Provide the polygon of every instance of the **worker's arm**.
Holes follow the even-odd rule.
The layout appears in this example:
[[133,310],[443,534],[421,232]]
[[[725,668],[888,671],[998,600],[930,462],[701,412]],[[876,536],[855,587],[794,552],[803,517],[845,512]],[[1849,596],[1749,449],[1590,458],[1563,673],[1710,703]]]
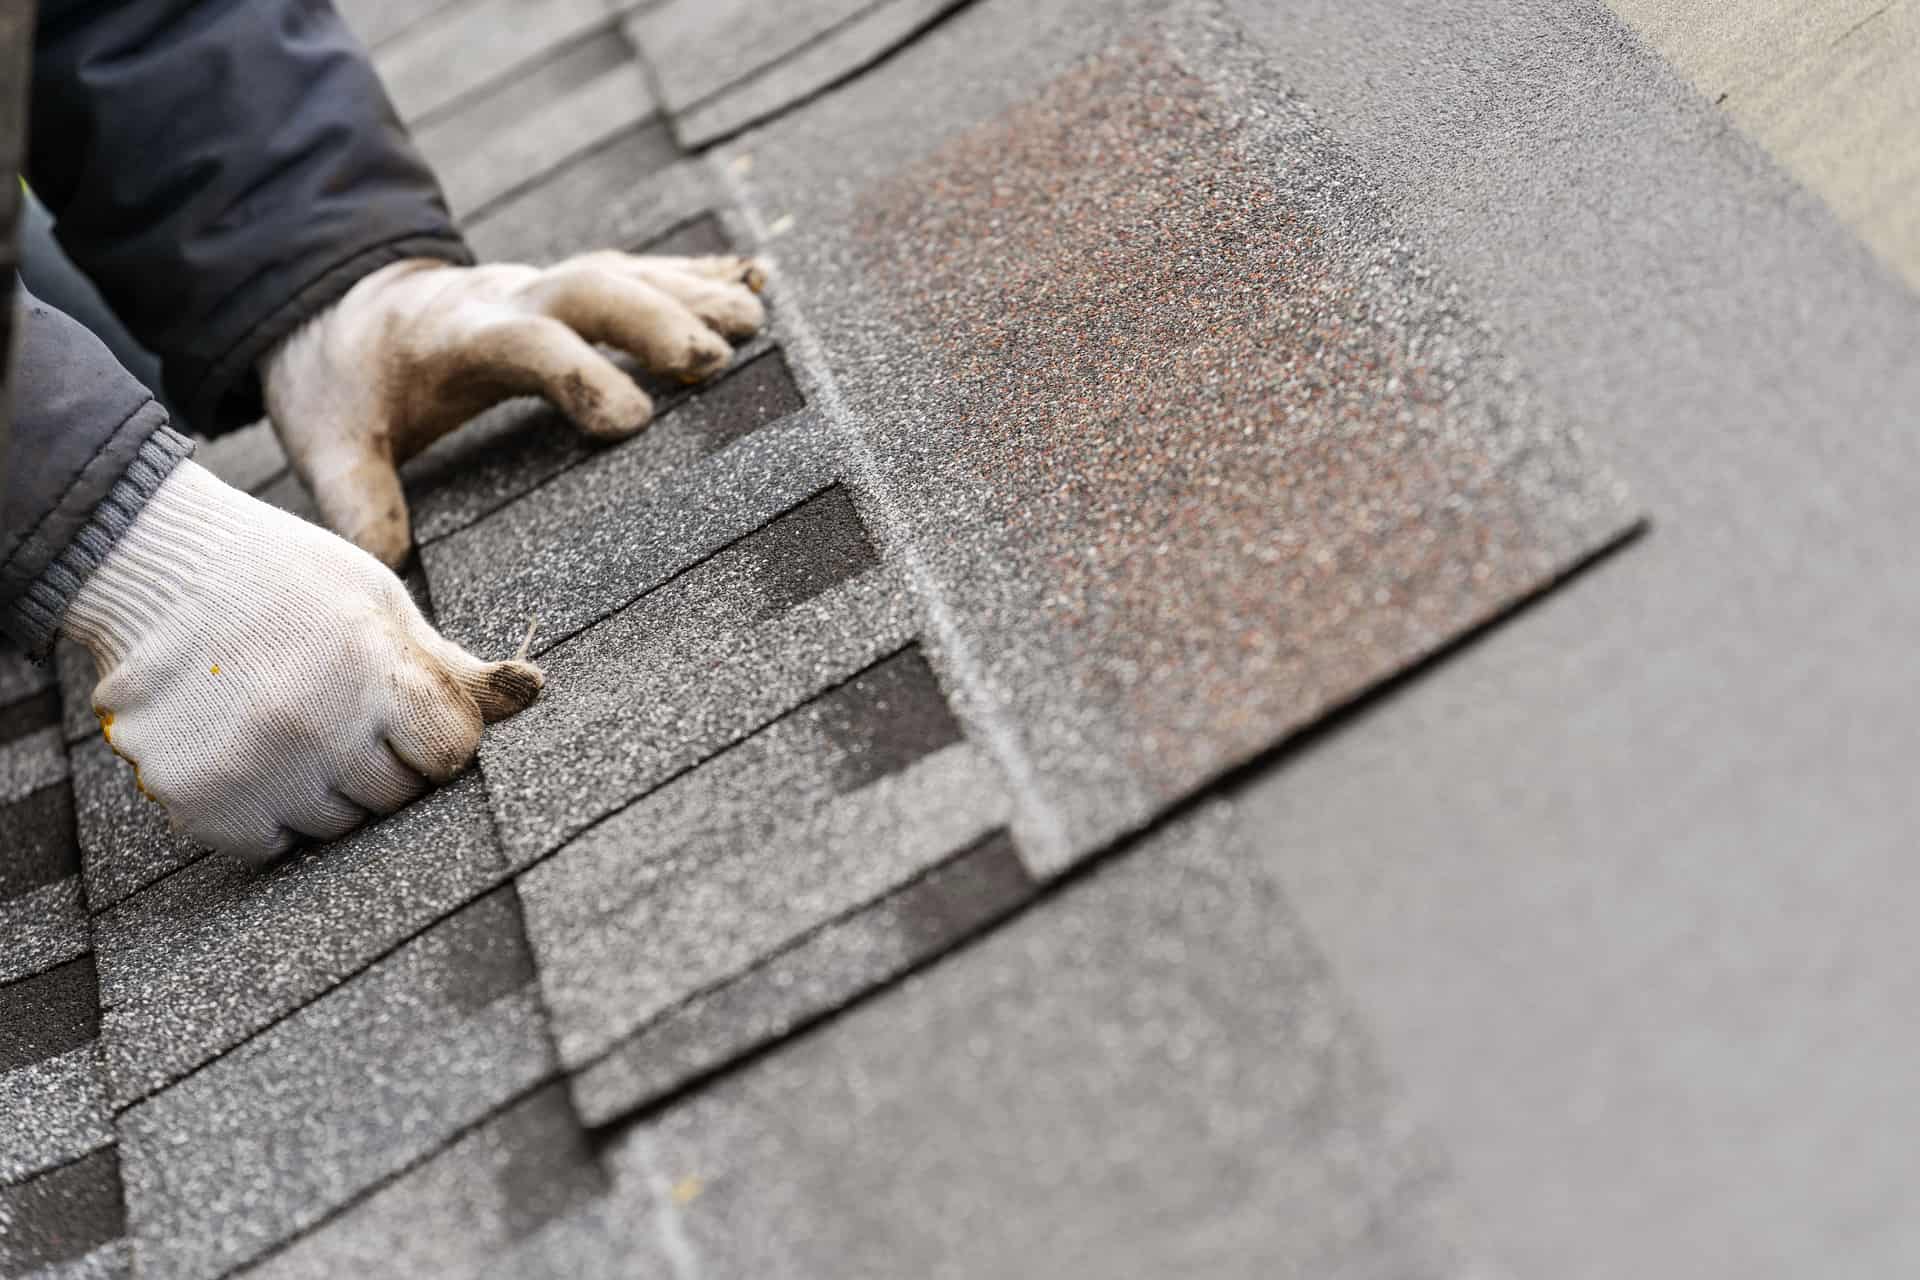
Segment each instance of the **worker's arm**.
[[26,176],[54,216],[58,241],[137,339],[161,357],[166,390],[196,431],[215,432],[254,420],[263,411],[256,363],[269,348],[347,293],[366,274],[402,257],[471,262],[433,177],[409,141],[361,47],[325,0],[41,0],[35,39]]
[[332,533],[248,497],[190,461],[191,442],[171,429],[154,398],[81,326],[29,296],[25,306],[14,388],[15,433],[9,478],[44,507],[37,519],[22,519],[27,503],[10,502],[0,532],[0,623],[31,650],[42,650],[62,631],[91,651],[101,677],[92,698],[110,745],[137,768],[141,788],[164,805],[175,826],[203,844],[255,860],[280,854],[301,837],[330,838],[458,773],[476,752],[483,722],[516,712],[538,695],[541,673],[523,661],[480,662],[435,632],[389,568]]
[[395,466],[498,398],[544,393],[591,435],[608,440],[639,430],[652,416],[646,395],[593,348],[596,342],[624,348],[654,371],[696,380],[727,364],[729,338],[760,326],[759,268],[742,258],[652,260],[619,253],[592,254],[544,271],[509,264],[475,269],[433,177],[401,126],[364,52],[324,0],[43,0],[34,68],[29,177],[54,215],[57,238],[137,339],[161,357],[165,387],[195,430],[212,433],[256,419],[264,408],[330,526],[396,566],[407,554],[411,535]]
[[[596,253],[551,267],[472,266],[432,178],[400,128],[363,53],[322,0],[47,0],[37,39],[29,172],[65,247],[139,339],[160,354],[167,387],[201,430],[242,423],[264,408],[330,524],[394,564],[410,539],[395,465],[498,397],[545,393],[592,435],[613,439],[644,427],[652,404],[593,344],[620,345],[653,370],[696,380],[727,363],[727,341],[760,326],[759,267],[743,258],[655,259]],[[483,720],[515,711],[538,692],[538,672],[522,663],[482,663],[441,639],[421,620],[390,571],[351,545],[231,490],[193,465],[152,399],[87,334],[40,307],[41,344],[23,357],[9,506],[0,544],[0,621],[36,649],[61,627],[91,648],[102,674],[94,699],[111,739],[183,830],[237,854],[272,855],[301,833],[332,836],[368,812],[382,812],[471,759]]]

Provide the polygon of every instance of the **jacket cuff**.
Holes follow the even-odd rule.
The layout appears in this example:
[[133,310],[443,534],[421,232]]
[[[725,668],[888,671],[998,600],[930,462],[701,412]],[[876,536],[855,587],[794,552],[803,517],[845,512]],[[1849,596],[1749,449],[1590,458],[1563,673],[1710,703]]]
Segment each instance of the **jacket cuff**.
[[152,432],[135,453],[127,468],[94,510],[66,549],[33,581],[9,611],[6,629],[34,656],[43,656],[51,647],[61,621],[76,592],[100,564],[174,469],[194,451],[193,441],[163,425]]
[[463,266],[472,265],[476,259],[462,238],[450,231],[415,234],[362,250],[323,272],[260,322],[222,355],[207,361],[180,360],[163,370],[168,392],[184,411],[187,425],[203,435],[214,436],[251,424],[266,413],[258,366],[260,359],[285,338],[338,301],[362,278],[393,262],[411,258],[433,259]]

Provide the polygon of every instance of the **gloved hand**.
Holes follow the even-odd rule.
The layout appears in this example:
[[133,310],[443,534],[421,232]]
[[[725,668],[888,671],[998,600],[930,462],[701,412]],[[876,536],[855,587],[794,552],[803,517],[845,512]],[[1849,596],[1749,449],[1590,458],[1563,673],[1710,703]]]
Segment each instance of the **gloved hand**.
[[436,633],[395,575],[371,556],[325,530],[249,497],[188,460],[176,467],[73,598],[62,627],[92,652],[101,676],[93,700],[109,744],[132,764],[143,790],[165,807],[176,829],[204,845],[260,862],[286,851],[300,834],[323,840],[343,834],[372,814],[386,814],[460,771],[476,753],[483,723],[516,713],[538,696],[543,674],[524,661],[482,662]]
[[396,568],[411,545],[408,515],[396,467],[491,404],[516,395],[543,394],[592,437],[618,440],[643,428],[653,415],[649,397],[591,344],[600,343],[627,351],[651,371],[695,382],[723,369],[732,355],[726,338],[747,337],[763,324],[761,265],[742,257],[645,257],[609,251],[578,256],[546,270],[507,264],[461,267],[424,260],[401,261],[368,275],[333,306],[276,347],[261,363],[267,410],[286,451],[330,527]]

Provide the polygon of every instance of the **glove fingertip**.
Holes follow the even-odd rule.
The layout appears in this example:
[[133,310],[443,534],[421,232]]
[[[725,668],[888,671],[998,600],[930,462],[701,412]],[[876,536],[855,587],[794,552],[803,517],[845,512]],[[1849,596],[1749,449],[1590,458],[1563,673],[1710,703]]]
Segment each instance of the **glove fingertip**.
[[537,699],[544,685],[544,672],[537,665],[521,660],[511,659],[483,667],[472,691],[484,720],[491,722],[517,714]]

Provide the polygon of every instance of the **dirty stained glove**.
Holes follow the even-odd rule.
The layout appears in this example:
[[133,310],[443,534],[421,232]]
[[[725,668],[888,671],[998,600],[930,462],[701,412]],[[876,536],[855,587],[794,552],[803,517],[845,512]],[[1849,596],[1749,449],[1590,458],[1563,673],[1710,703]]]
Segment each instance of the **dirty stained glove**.
[[61,626],[93,654],[100,676],[93,698],[108,743],[135,767],[141,789],[164,806],[176,829],[201,844],[258,862],[282,854],[302,836],[328,840],[375,814],[388,813],[460,771],[476,753],[483,723],[517,713],[539,695],[540,669],[522,661],[483,662],[436,633],[391,570],[332,533],[245,495],[190,461],[179,464],[76,594]]
[[390,565],[399,566],[408,552],[411,531],[397,466],[478,412],[512,395],[543,394],[590,436],[612,441],[639,431],[653,416],[650,398],[594,346],[595,342],[626,351],[652,372],[695,382],[723,369],[732,356],[728,338],[745,338],[763,325],[761,264],[741,257],[652,257],[605,251],[576,257],[544,270],[510,263],[465,267],[418,259],[394,263],[360,280],[341,300],[276,347],[260,364],[268,412],[283,446],[330,527]]

